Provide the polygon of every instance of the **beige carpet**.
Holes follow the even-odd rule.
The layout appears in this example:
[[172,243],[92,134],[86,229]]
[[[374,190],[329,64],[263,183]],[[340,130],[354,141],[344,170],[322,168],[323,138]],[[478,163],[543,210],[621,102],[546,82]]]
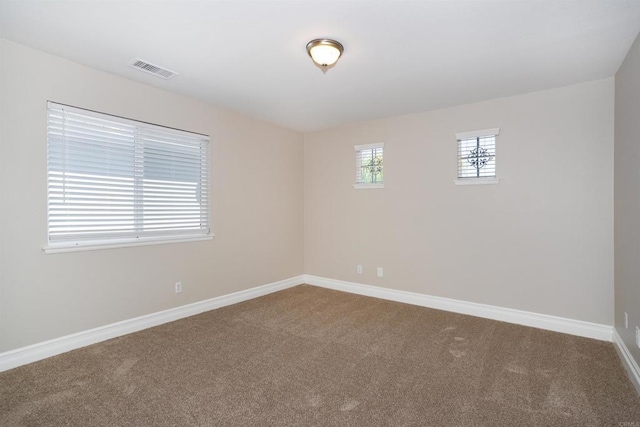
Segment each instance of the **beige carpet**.
[[640,426],[640,401],[621,366],[612,344],[489,320],[353,295],[305,285],[101,343],[0,374],[0,426],[265,426],[308,425],[373,426]]

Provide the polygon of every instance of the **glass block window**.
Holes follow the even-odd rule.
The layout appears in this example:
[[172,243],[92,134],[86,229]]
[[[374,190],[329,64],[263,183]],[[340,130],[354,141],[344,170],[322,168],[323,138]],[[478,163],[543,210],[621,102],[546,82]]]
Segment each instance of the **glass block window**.
[[360,188],[379,188],[383,186],[384,177],[383,162],[384,143],[374,143],[376,144],[359,145],[354,147],[356,155],[356,186]]
[[496,128],[479,131],[460,133],[456,134],[458,145],[458,179],[496,178],[496,137],[500,130]]

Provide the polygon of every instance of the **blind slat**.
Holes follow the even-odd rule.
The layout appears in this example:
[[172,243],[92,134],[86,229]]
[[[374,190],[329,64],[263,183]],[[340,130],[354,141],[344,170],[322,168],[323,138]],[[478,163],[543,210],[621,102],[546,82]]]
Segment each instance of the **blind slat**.
[[48,115],[48,233],[50,242],[84,242],[113,239],[117,240],[167,236],[167,237],[205,235],[209,233],[209,140],[207,136],[166,128],[49,102]]
[[[487,132],[497,131],[493,129],[483,131],[479,131],[479,136],[468,137],[474,132],[469,132],[462,134],[457,134],[458,140],[458,178],[494,178],[496,175],[496,155],[495,148],[496,134],[490,135],[486,135]],[[460,135],[468,136],[460,140]]]
[[356,183],[361,184],[379,184],[383,183],[383,157],[384,143],[375,143],[377,144],[361,145],[355,147],[356,159]]

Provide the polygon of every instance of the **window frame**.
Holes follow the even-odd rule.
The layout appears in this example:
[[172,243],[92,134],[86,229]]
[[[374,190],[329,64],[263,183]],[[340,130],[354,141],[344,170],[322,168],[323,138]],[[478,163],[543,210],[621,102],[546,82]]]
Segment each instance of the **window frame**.
[[384,150],[385,142],[380,142],[376,143],[358,145],[354,146],[354,151],[356,155],[355,159],[356,161],[356,183],[352,185],[354,189],[377,189],[384,188],[384,164],[383,162],[382,168],[383,174],[383,178],[382,182],[373,183],[361,182],[357,181],[359,175],[358,174],[359,162],[361,158],[361,152],[367,150],[382,149],[382,157],[384,162]]
[[495,165],[495,172],[494,176],[488,177],[460,177],[460,159],[459,154],[461,141],[470,139],[479,138],[494,137],[494,155],[497,159],[497,137],[500,132],[500,128],[491,128],[482,130],[456,133],[456,177],[453,181],[455,185],[477,185],[498,184],[499,182],[497,160]]
[[[133,126],[138,130],[157,131],[200,140],[205,151],[202,157],[205,161],[200,164],[200,176],[206,178],[207,187],[202,194],[206,194],[206,204],[201,204],[206,210],[206,232],[193,232],[181,233],[175,230],[167,230],[166,234],[129,236],[123,236],[89,239],[50,240],[50,192],[47,188],[46,219],[46,244],[41,248],[47,254],[140,246],[185,242],[211,240],[215,237],[212,231],[211,214],[211,141],[209,135],[164,126],[82,108],[51,101],[47,101],[46,105],[47,117],[46,121],[47,129],[46,135],[47,139],[46,145],[47,151],[46,184],[48,189],[50,182],[50,167],[49,163],[50,137],[50,110],[63,110],[93,118],[111,121],[126,126]],[[140,221],[144,216],[134,215],[134,221]],[[138,212],[141,206],[134,202],[136,206],[134,212]],[[138,148],[135,142],[132,146]],[[112,177],[115,175],[106,175]]]

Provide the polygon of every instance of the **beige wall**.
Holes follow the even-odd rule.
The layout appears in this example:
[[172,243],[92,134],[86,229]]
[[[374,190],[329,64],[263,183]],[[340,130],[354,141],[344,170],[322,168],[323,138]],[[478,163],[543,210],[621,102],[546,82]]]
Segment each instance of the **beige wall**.
[[[640,36],[638,36],[617,73],[615,79],[615,230],[615,328],[637,362],[640,363],[640,349],[635,345],[634,328],[640,325],[640,153]],[[624,311],[629,315],[629,330],[624,327]]]
[[[613,79],[442,110],[360,123],[305,135],[300,134],[165,91],[107,74],[4,40],[0,42],[0,340],[0,352],[149,313],[221,295],[304,273],[607,324],[613,323]],[[213,220],[216,237],[210,241],[48,255],[40,250],[46,238],[46,99],[211,135]],[[497,148],[499,185],[455,186],[456,132],[501,127]],[[380,190],[354,190],[354,145],[385,141],[385,188]],[[185,292],[176,296],[172,284],[181,279]],[[385,268],[384,278],[374,276],[377,266]],[[364,274],[356,275],[356,264],[364,265]]]
[[[0,78],[1,112],[0,161],[0,352],[99,326],[303,274],[303,138],[301,134],[207,105],[201,102],[94,70],[2,39]],[[46,100],[55,101],[173,127],[209,134],[212,142],[212,202],[214,239],[209,241],[47,255],[41,249],[46,240]],[[172,287],[177,280],[183,281],[184,293],[176,295]]]
[[[613,98],[614,82],[613,78],[563,88],[441,110],[355,124],[305,135],[305,273],[326,277],[606,324],[613,325]],[[497,163],[498,185],[455,186],[456,166],[456,132],[495,128],[501,129],[497,142]],[[385,141],[385,189],[355,190],[352,186],[355,175],[354,145]],[[384,267],[384,278],[376,278],[375,267]],[[364,265],[364,275],[356,274],[356,264]]]

